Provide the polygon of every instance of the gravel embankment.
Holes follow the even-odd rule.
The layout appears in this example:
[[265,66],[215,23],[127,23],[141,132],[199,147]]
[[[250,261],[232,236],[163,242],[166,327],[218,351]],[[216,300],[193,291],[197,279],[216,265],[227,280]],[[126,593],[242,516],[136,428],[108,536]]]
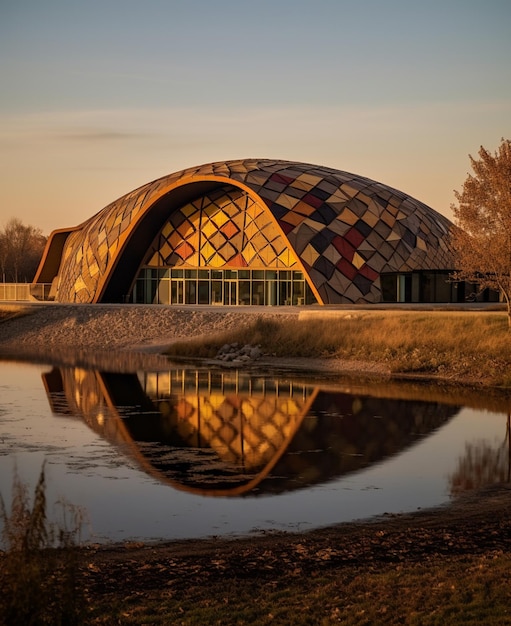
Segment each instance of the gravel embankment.
[[[4,320],[0,325],[0,356],[9,358],[38,359],[79,363],[110,359],[115,354],[117,359],[126,362],[157,362],[162,351],[176,340],[214,334],[244,325],[261,315],[273,317],[297,316],[295,311],[286,313],[248,309],[238,310],[222,308],[206,308],[202,309],[133,305],[31,305],[27,315]],[[13,311],[21,307],[12,305]]]

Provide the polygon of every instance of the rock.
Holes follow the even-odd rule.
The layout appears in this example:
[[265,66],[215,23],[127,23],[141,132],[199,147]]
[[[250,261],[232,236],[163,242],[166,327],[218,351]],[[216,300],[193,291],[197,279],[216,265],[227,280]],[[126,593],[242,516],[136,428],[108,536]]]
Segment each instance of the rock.
[[249,355],[252,360],[256,360],[261,357],[262,354],[259,346],[254,346],[256,347],[252,347],[250,351],[250,355]]
[[261,354],[260,346],[253,346],[249,344],[246,344],[240,347],[239,343],[236,342],[231,344],[224,344],[219,350],[215,359],[226,362],[231,362],[234,364],[245,364],[260,358]]

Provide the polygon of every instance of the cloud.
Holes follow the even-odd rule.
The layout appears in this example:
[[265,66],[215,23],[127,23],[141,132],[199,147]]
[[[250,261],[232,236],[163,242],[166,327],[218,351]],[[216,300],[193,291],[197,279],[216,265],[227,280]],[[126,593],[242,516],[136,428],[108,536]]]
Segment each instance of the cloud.
[[205,142],[236,134],[240,142],[248,137],[273,136],[296,136],[320,138],[341,134],[365,136],[375,132],[380,134],[401,129],[423,128],[427,125],[439,127],[453,123],[458,126],[477,119],[487,116],[503,119],[511,113],[511,101],[503,99],[466,102],[434,102],[387,106],[374,105],[356,106],[340,104],[336,106],[293,106],[240,108],[223,106],[113,109],[51,112],[47,113],[3,116],[1,120],[0,137],[37,140],[57,140],[83,142],[114,142],[166,138],[200,138]]
[[82,128],[78,128],[73,130],[65,131],[55,134],[56,139],[63,139],[69,141],[102,142],[109,141],[130,141],[142,139],[149,137],[151,134],[146,134],[120,130],[106,129]]
[[[287,106],[242,108],[221,106],[106,109],[0,116],[0,158],[4,164],[0,177],[6,208],[47,229],[49,225],[57,227],[68,214],[71,202],[76,224],[129,190],[165,174],[212,161],[256,157],[296,160],[356,172],[400,189],[441,211],[447,211],[453,199],[452,190],[462,183],[469,167],[468,154],[476,153],[481,144],[490,149],[496,147],[509,126],[511,101],[489,99],[476,102],[442,102],[387,106]],[[46,208],[40,212],[41,197]]]

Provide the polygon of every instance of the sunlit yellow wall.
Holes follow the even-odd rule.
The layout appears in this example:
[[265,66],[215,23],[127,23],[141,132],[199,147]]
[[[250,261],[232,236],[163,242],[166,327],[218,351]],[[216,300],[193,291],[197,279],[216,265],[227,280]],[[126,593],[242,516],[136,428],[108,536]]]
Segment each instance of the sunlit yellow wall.
[[291,268],[297,265],[296,257],[277,228],[266,207],[257,203],[239,188],[229,187],[207,195],[181,208],[170,216],[148,252],[144,265],[148,267],[195,267],[222,268],[226,267],[241,268],[245,267],[266,268]]

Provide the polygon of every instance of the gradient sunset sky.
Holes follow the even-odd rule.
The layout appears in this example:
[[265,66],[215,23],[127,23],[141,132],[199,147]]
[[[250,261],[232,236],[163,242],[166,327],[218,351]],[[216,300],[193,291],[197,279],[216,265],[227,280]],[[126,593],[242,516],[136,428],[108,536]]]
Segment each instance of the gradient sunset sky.
[[480,145],[495,151],[502,137],[511,138],[511,0],[215,0],[0,0],[0,188],[2,193],[0,228],[14,215],[49,234],[53,229],[77,225],[132,189],[171,172],[212,161],[256,157],[296,160],[358,173],[398,188],[452,218],[450,207],[470,168],[468,154],[476,155]]

